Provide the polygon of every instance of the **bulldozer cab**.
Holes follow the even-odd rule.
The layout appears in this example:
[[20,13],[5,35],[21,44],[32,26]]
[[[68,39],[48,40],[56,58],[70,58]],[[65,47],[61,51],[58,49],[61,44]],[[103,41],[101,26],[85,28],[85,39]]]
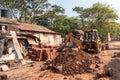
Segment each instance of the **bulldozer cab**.
[[101,48],[102,44],[100,39],[98,35],[98,31],[95,29],[91,29],[93,30],[88,30],[84,31],[84,42],[83,40],[84,50],[87,51],[92,51],[90,50],[94,51],[99,52],[101,51]]
[[84,41],[87,42],[93,42],[99,39],[98,33],[99,32],[95,29],[91,30],[88,30],[84,32]]

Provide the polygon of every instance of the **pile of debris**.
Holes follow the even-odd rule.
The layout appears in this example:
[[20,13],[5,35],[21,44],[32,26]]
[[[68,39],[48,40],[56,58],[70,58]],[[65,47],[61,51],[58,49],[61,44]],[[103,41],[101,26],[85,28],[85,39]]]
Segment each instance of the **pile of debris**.
[[29,47],[28,57],[32,60],[35,61],[53,61],[51,60],[55,59],[56,55],[56,51],[53,47],[49,46],[45,46],[37,45],[32,44],[31,47]]
[[80,52],[72,51],[70,48],[69,50],[67,49],[66,51],[62,52],[60,52],[58,56],[50,63],[47,65],[49,65],[48,69],[49,67],[52,71],[60,73],[64,75],[70,75],[79,74],[87,72],[94,72],[95,69],[99,67],[99,65],[97,64],[101,63],[100,58],[97,56],[92,56],[92,55],[85,52],[81,50],[78,51]]

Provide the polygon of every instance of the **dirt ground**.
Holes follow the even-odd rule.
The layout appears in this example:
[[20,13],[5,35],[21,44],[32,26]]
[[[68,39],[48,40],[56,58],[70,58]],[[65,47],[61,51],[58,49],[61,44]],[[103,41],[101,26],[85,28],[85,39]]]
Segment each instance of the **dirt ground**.
[[[54,73],[49,70],[47,70],[41,71],[41,67],[43,66],[44,62],[37,62],[30,64],[22,66],[18,64],[17,67],[13,67],[9,70],[5,72],[0,72],[0,74],[6,74],[8,76],[8,80],[120,80],[120,56],[113,56],[119,53],[117,52],[120,52],[120,41],[113,41],[115,42],[110,42],[109,47],[110,45],[110,49],[109,50],[105,50],[98,54],[92,54],[90,55],[95,55],[99,56],[100,60],[101,58],[102,63],[98,65],[100,66],[98,70],[97,69],[95,73],[89,73],[79,74],[72,76],[65,76],[61,74],[57,73]],[[97,74],[102,74],[108,71],[109,71],[109,75],[107,76],[100,76]]]

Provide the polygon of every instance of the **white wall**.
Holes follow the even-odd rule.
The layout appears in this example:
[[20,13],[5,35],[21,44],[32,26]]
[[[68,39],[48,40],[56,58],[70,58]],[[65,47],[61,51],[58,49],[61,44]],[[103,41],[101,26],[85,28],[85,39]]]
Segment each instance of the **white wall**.
[[36,33],[33,35],[39,38],[40,38],[41,42],[41,44],[46,45],[50,45],[55,47],[60,45],[62,42],[62,40],[61,35],[54,34],[42,33],[38,34]]

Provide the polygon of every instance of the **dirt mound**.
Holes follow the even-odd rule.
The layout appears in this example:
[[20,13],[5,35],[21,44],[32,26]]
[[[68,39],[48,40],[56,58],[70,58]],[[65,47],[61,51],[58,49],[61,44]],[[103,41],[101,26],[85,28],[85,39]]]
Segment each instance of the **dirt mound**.
[[73,51],[69,49],[70,50],[63,51],[65,52],[60,52],[59,55],[54,59],[56,60],[53,60],[50,64],[52,71],[62,73],[60,74],[69,75],[79,74],[87,72],[93,72],[95,68],[100,67],[96,64],[100,63],[100,59],[96,56],[93,56],[81,50],[79,52]]

